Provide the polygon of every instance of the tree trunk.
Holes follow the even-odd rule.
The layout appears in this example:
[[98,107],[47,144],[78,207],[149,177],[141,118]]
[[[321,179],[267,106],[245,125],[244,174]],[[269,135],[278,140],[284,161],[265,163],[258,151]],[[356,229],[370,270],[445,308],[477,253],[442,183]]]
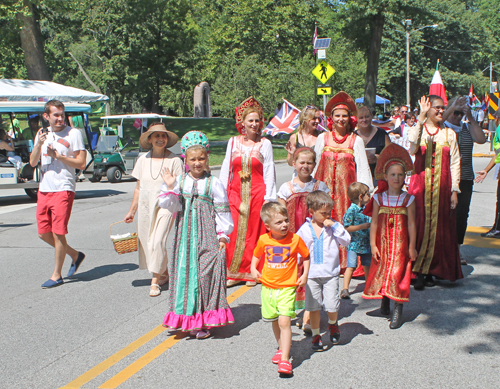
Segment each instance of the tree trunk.
[[372,34],[367,59],[367,66],[365,84],[364,105],[371,109],[375,108],[376,89],[377,85],[378,71],[382,37],[384,24],[385,19],[383,13],[379,12],[374,19],[372,27]]
[[38,13],[35,5],[27,0],[24,0],[24,5],[30,10],[26,15],[21,12],[16,15],[22,26],[20,32],[21,45],[24,52],[25,62],[29,80],[45,80],[50,81],[51,79],[44,56],[43,40],[37,19],[38,19]]

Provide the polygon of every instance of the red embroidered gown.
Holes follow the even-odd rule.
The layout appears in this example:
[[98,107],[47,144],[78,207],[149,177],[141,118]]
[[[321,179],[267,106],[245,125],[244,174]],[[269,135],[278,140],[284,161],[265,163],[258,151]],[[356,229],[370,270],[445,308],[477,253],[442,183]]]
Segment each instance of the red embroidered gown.
[[[250,281],[255,281],[251,276],[250,268],[254,249],[260,236],[266,232],[266,228],[260,217],[260,213],[266,193],[266,186],[264,180],[264,158],[260,152],[263,142],[259,142],[250,152],[250,158],[246,157],[238,136],[233,138],[229,178],[227,191],[229,200],[229,204],[234,225],[233,232],[229,235],[230,241],[227,247],[227,263],[228,269],[227,278],[231,280]],[[263,263],[258,266],[262,267]]]
[[[332,218],[337,221],[342,222],[344,215],[351,203],[349,199],[347,191],[350,184],[357,181],[356,167],[354,155],[354,144],[357,136],[352,132],[342,144],[338,144],[331,140],[331,136],[328,132],[324,136],[325,143],[315,176],[317,180],[325,182],[331,191],[332,198],[334,203],[332,214]],[[347,264],[346,251],[346,247],[341,247],[339,251],[340,257],[341,272],[344,273]],[[363,275],[362,268],[361,273],[357,270],[354,276]]]
[[409,193],[415,196],[416,210],[416,226],[417,230],[416,249],[420,253],[413,268],[414,272],[433,275],[451,281],[463,278],[459,256],[456,232],[456,221],[455,210],[451,210],[451,201],[452,185],[450,165],[450,145],[434,142],[429,154],[427,154],[427,145],[421,145],[415,156],[414,168],[415,172],[411,179]]
[[372,258],[369,274],[367,279],[362,297],[366,299],[381,299],[385,296],[397,302],[408,302],[410,293],[411,267],[411,262],[409,252],[408,214],[407,207],[411,196],[406,194],[401,206],[391,206],[383,204],[383,195],[379,192],[378,197],[379,208],[376,243],[380,253],[380,260],[377,264]]

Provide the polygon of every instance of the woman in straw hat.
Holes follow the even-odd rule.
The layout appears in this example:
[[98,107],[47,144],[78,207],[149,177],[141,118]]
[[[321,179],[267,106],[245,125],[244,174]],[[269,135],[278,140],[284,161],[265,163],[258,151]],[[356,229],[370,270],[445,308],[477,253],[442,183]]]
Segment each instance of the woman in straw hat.
[[[317,162],[315,178],[326,183],[330,190],[334,204],[332,219],[341,222],[345,213],[351,204],[348,195],[348,186],[355,181],[363,183],[373,190],[373,182],[366,154],[363,140],[353,132],[356,126],[356,106],[353,99],[345,92],[341,91],[331,98],[326,106],[325,113],[328,118],[327,125],[331,132],[319,134],[315,147]],[[340,253],[340,260],[342,272],[346,269],[346,251],[343,247]]]
[[251,275],[250,268],[253,252],[260,235],[266,233],[266,229],[260,217],[260,211],[265,201],[276,201],[276,185],[272,145],[269,140],[260,136],[264,121],[262,107],[253,97],[249,97],[236,108],[236,126],[241,135],[231,138],[228,143],[226,154],[220,173],[220,179],[227,190],[232,217],[235,226],[231,234],[227,249],[228,277],[228,286],[232,286],[244,281],[250,286],[256,285]]
[[181,159],[167,149],[177,144],[178,136],[167,130],[164,124],[156,122],[150,125],[148,130],[142,134],[139,141],[142,148],[150,151],[146,154],[141,156],[137,161],[132,174],[137,180],[131,207],[124,219],[125,223],[132,223],[137,212],[139,252],[139,267],[153,273],[149,295],[154,298],[162,293],[160,287],[168,281],[167,259],[167,238],[174,221],[171,213],[167,210],[158,207],[157,202],[163,180],[161,173],[163,168],[168,168],[174,175],[180,175],[183,171],[183,165]]

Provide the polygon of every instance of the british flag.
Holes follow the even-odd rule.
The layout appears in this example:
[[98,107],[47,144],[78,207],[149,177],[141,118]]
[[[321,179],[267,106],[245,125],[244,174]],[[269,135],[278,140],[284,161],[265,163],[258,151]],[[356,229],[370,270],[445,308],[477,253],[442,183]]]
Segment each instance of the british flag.
[[267,126],[263,131],[263,134],[266,135],[276,136],[278,134],[290,134],[298,128],[299,122],[299,116],[300,110],[283,98],[284,102],[278,114],[273,117]]

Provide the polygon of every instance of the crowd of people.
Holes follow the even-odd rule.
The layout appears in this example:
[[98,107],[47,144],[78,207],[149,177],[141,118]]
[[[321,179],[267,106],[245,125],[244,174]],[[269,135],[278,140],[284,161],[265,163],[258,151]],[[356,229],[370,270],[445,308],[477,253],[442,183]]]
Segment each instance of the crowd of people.
[[[350,299],[349,285],[353,276],[366,276],[363,298],[381,300],[380,314],[391,317],[390,329],[398,329],[403,323],[403,303],[409,302],[411,282],[417,291],[435,285],[435,278],[452,281],[462,278],[460,247],[465,234],[473,184],[472,143],[485,143],[485,138],[464,98],[453,99],[446,106],[438,95],[420,98],[418,116],[406,112],[391,134],[375,125],[372,112],[366,107],[357,107],[348,93],[340,92],[328,101],[325,111],[328,131],[320,132],[321,111],[313,106],[306,106],[299,115],[300,126],[287,143],[288,164],[294,168],[293,176],[277,190],[272,145],[261,133],[264,123],[263,107],[251,96],[236,108],[236,127],[240,134],[229,139],[219,178],[212,175],[209,166],[209,139],[200,131],[192,131],[181,137],[181,158],[167,150],[179,141],[162,123],[152,123],[140,139],[141,148],[149,151],[138,159],[133,174],[137,181],[131,206],[123,221],[129,223],[138,220],[139,265],[152,273],[150,297],[160,296],[163,284],[170,284],[163,326],[189,333],[200,340],[209,337],[211,328],[233,324],[234,318],[226,299],[226,288],[242,283],[252,287],[261,282],[262,319],[271,322],[279,349],[271,359],[281,374],[291,374],[290,353],[292,340],[291,323],[298,310],[305,309],[299,325],[312,335],[312,350],[324,350],[320,327],[320,310],[325,309],[328,319],[328,336],[333,345],[340,341],[338,314],[341,299]],[[37,221],[40,238],[55,247],[55,271],[42,288],[49,288],[63,284],[61,269],[66,254],[73,258],[69,276],[77,271],[86,256],[67,245],[65,237],[74,193],[74,170],[84,164],[82,135],[64,123],[64,107],[59,101],[47,102],[44,116],[51,128],[37,133],[30,162],[34,167],[41,158],[42,176],[37,211]],[[167,258],[167,239],[171,228],[174,232],[172,257]],[[476,181],[481,181],[497,161],[493,159],[484,172],[480,172]],[[499,216],[490,234],[500,234]],[[409,147],[400,146],[399,138],[403,138]],[[500,125],[499,110],[496,119]]]

